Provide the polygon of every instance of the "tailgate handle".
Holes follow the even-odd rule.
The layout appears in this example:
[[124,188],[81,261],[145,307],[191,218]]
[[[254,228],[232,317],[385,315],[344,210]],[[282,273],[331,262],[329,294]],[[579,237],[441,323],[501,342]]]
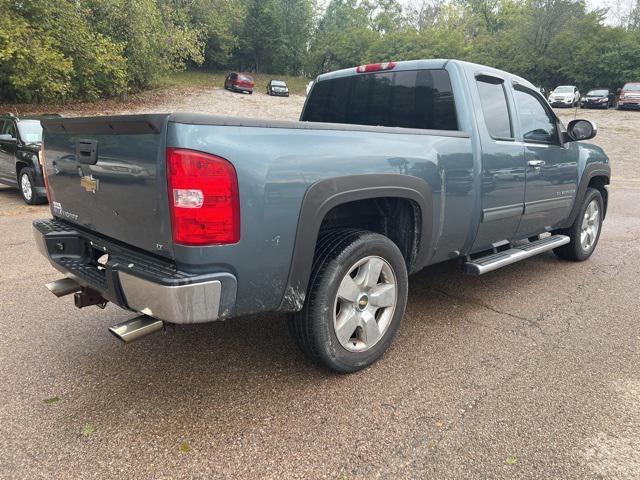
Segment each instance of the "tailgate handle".
[[98,159],[97,152],[98,142],[95,140],[78,140],[76,148],[76,157],[79,163],[90,165],[95,165]]

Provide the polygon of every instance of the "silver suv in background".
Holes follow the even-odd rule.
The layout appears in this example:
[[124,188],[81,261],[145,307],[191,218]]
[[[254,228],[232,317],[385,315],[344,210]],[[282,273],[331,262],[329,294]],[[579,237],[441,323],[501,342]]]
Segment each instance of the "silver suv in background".
[[557,86],[551,93],[548,100],[550,104],[554,107],[559,106],[570,107],[574,107],[578,105],[580,98],[580,93],[577,87],[572,85]]

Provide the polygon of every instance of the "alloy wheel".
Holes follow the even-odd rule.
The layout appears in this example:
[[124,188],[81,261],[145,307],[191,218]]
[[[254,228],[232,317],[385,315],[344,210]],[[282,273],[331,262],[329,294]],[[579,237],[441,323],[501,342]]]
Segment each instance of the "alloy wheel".
[[20,183],[21,188],[23,196],[27,201],[31,201],[33,194],[32,185],[29,177],[26,173],[22,173]]
[[600,207],[598,201],[594,198],[588,205],[585,211],[583,218],[580,235],[580,240],[582,248],[586,253],[594,247],[598,234],[600,226]]
[[382,258],[377,256],[368,256],[355,263],[341,281],[335,300],[333,320],[334,330],[338,340],[345,349],[352,352],[363,352],[374,346],[384,335],[390,324],[393,317],[397,302],[397,283],[396,276],[390,264]]

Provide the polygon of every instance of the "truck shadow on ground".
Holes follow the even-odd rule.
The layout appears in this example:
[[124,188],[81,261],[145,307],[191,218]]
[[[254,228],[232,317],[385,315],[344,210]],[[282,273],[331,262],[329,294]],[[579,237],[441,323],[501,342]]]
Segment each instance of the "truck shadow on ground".
[[3,212],[9,209],[15,209],[16,207],[33,208],[38,208],[49,209],[49,204],[39,205],[27,205],[22,198],[20,191],[15,187],[11,187],[0,185],[0,202],[2,202],[2,208]]

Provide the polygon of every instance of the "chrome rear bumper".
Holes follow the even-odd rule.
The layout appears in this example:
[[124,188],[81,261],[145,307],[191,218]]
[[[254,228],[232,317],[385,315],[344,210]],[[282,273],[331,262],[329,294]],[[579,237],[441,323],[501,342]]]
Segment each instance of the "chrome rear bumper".
[[[237,284],[234,276],[225,272],[202,275],[190,274],[166,268],[166,261],[149,256],[144,258],[137,250],[129,259],[126,251],[120,246],[111,252],[110,242],[106,240],[99,241],[93,234],[76,230],[71,226],[57,220],[34,222],[34,237],[39,252],[49,260],[53,267],[85,288],[97,291],[105,298],[123,308],[144,314],[169,323],[184,324],[209,322],[233,316]],[[106,264],[100,268],[86,254],[88,244],[99,251],[111,255]]]

